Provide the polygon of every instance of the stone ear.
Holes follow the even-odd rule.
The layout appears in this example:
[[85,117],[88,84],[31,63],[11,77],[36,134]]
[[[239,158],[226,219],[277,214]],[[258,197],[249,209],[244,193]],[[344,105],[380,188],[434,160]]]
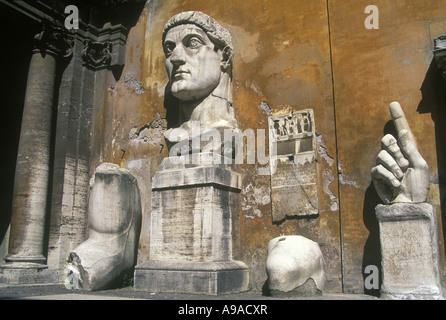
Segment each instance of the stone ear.
[[233,56],[234,54],[232,48],[229,46],[225,46],[222,51],[223,56],[222,59],[221,65],[222,71],[226,72],[232,66]]

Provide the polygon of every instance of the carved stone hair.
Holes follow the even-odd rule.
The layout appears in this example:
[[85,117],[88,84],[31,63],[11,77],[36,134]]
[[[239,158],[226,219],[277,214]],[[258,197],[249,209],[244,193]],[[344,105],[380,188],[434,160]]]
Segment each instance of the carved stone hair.
[[232,64],[233,56],[233,46],[232,37],[228,30],[223,27],[213,18],[199,11],[186,11],[178,14],[172,17],[165,25],[163,31],[162,40],[163,44],[168,31],[172,28],[179,25],[186,24],[194,24],[203,29],[212,42],[220,48],[226,56],[228,64]]

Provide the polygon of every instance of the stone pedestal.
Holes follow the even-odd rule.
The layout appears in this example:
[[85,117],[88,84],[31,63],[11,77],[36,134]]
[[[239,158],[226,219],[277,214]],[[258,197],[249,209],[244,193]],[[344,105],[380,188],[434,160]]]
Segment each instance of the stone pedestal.
[[391,205],[378,205],[375,210],[379,224],[382,261],[382,275],[381,298],[388,299],[443,299],[440,281],[439,264],[439,259],[436,220],[433,208],[430,204],[424,203],[415,204],[409,203],[398,203]]
[[[241,176],[227,165],[184,164],[185,157],[171,157],[165,159],[154,178],[152,186],[152,204],[150,254],[150,260],[137,266],[135,270],[135,289],[156,292],[196,293],[213,295],[246,291],[248,287],[249,270],[243,262],[237,261],[240,257],[239,220],[239,195],[241,188]],[[224,163],[222,157],[220,163]]]

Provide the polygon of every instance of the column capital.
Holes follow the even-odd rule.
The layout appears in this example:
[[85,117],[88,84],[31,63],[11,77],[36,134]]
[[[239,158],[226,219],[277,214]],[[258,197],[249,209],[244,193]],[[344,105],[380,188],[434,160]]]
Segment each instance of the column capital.
[[56,57],[70,57],[72,53],[74,35],[73,35],[67,30],[62,26],[58,26],[54,24],[47,21],[43,21],[42,26],[42,31],[34,36],[34,45],[33,52],[39,52],[43,55],[50,54]]

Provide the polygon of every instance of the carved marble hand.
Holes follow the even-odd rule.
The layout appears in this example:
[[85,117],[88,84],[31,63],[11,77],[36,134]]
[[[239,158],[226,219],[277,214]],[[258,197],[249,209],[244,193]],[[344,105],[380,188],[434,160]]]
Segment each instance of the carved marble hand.
[[390,112],[398,135],[398,139],[389,134],[383,137],[382,142],[382,151],[378,154],[376,164],[371,171],[374,185],[377,192],[381,199],[387,204],[404,202],[407,203],[417,203],[426,202],[428,197],[430,182],[430,174],[428,166],[426,162],[418,151],[417,145],[400,104],[397,102],[390,103]]

